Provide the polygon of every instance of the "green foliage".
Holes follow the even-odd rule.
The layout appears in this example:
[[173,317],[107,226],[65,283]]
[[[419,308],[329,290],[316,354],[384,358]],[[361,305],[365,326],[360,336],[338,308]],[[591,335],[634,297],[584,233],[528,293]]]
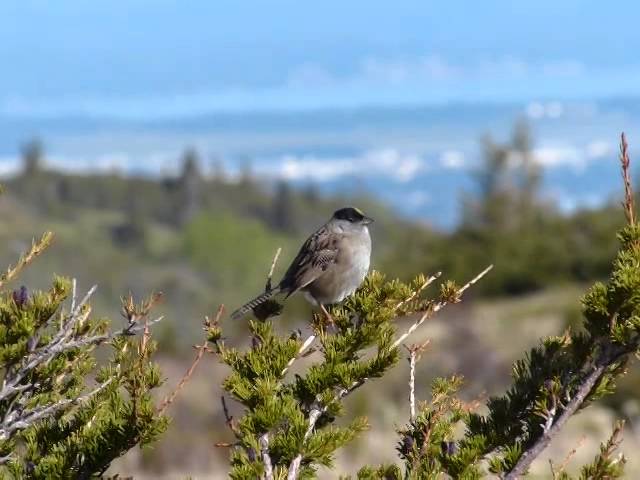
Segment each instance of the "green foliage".
[[[159,414],[150,392],[161,384],[160,371],[150,358],[156,347],[146,330],[140,339],[129,335],[142,329],[151,304],[146,302],[145,310],[137,310],[131,301],[123,307],[130,324],[120,332],[112,332],[106,320],[94,317],[86,300],[76,300],[71,281],[56,276],[48,291],[30,291],[24,286],[17,290],[0,290],[0,361],[3,383],[0,394],[0,478],[91,478],[104,472],[113,460],[138,445],[144,446],[153,442],[167,427],[167,418]],[[50,243],[50,236],[45,235],[17,264],[0,277],[0,285],[18,277],[20,270],[33,260]],[[106,361],[98,364],[94,350],[104,343],[111,352]]]
[[[427,279],[421,276],[408,285],[398,281],[388,281],[377,271],[368,276],[360,289],[342,304],[331,309],[332,324],[322,315],[314,315],[312,326],[322,358],[288,381],[286,377],[288,369],[296,358],[303,353],[303,341],[299,335],[278,337],[270,320],[250,321],[251,347],[245,351],[229,347],[224,343],[220,325],[208,324],[208,337],[222,361],[232,369],[222,387],[245,408],[240,421],[228,421],[236,437],[231,456],[231,478],[244,479],[263,475],[265,465],[261,453],[261,441],[268,437],[268,452],[275,477],[291,470],[298,459],[300,478],[311,478],[319,466],[331,467],[335,451],[349,442],[368,427],[365,418],[357,418],[346,426],[335,426],[335,420],[344,414],[342,399],[366,382],[382,376],[398,362],[399,352],[394,340],[396,331],[394,320],[399,316],[424,311],[429,312],[459,298],[458,289],[451,283],[445,283],[440,295],[433,299],[419,298]],[[448,395],[448,383],[443,382],[439,397]],[[367,473],[363,469],[362,475],[376,475],[373,470]],[[449,404],[443,403],[441,409],[450,408]]]
[[[452,478],[477,479],[491,473],[509,480],[519,479],[573,414],[614,391],[617,379],[624,374],[627,359],[640,350],[640,226],[635,222],[630,190],[626,190],[625,208],[628,225],[619,232],[620,246],[607,281],[594,283],[582,300],[582,322],[576,330],[544,339],[512,367],[513,383],[504,395],[488,399],[486,413],[475,413],[456,397],[461,378],[438,379],[432,384],[430,401],[422,405],[409,425],[399,430],[398,454],[404,463],[404,473],[396,466],[362,467],[357,478],[436,479],[446,475]],[[303,349],[299,337],[278,338],[270,321],[249,323],[253,346],[245,352],[225,347],[218,324],[209,333],[223,362],[233,369],[223,386],[244,408],[242,418],[235,426],[229,421],[237,439],[232,452],[232,477],[242,479],[253,476],[301,478],[312,478],[320,465],[330,466],[333,454],[367,425],[361,421],[336,429],[334,419],[344,414],[342,399],[370,379],[386,374],[399,360],[397,344],[407,336],[396,337],[394,317],[419,311],[433,314],[445,304],[458,302],[467,286],[461,288],[451,281],[442,282],[437,300],[420,297],[426,279],[419,277],[410,286],[397,281],[386,282],[383,276],[374,271],[352,297],[330,311],[334,322],[329,326],[317,315],[312,323],[322,357],[287,383],[285,376],[287,369]],[[611,478],[621,476],[624,459],[612,457],[622,427],[618,427],[592,464],[583,467],[580,478]],[[496,228],[506,229],[504,211],[484,211],[484,222]],[[410,395],[414,406],[415,350],[411,350]],[[496,179],[487,182],[489,191],[501,183]],[[463,437],[455,438],[457,426],[465,429]],[[502,151],[496,165],[500,166],[507,162]],[[558,478],[570,478],[565,472],[557,473]],[[503,197],[492,194],[492,201]],[[535,182],[531,180],[529,194]]]

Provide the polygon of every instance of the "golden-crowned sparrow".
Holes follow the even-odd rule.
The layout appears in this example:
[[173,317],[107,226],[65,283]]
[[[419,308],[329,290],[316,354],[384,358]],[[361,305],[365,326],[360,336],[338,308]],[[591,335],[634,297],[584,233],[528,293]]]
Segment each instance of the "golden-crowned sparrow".
[[366,276],[370,264],[371,240],[367,225],[374,221],[356,208],[346,207],[336,211],[328,222],[311,235],[303,245],[278,285],[242,306],[232,314],[232,318],[240,317],[277,294],[285,294],[285,299],[300,290],[312,304],[317,305],[326,313],[324,306],[340,302],[345,298],[355,292]]

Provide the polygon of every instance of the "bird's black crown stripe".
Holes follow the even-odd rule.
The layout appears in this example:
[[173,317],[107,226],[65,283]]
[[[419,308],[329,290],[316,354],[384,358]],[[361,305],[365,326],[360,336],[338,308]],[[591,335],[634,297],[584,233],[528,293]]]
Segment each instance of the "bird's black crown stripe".
[[341,220],[346,220],[352,222],[356,222],[364,220],[364,215],[361,210],[351,207],[347,207],[337,210],[334,214],[334,218]]

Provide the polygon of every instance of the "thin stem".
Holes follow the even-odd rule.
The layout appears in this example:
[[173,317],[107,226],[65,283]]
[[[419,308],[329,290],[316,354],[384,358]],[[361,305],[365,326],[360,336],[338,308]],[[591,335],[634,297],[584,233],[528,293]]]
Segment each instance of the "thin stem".
[[[437,303],[431,308],[426,310],[419,318],[416,322],[392,344],[391,348],[397,347],[401,344],[427,320],[443,308],[450,302],[446,301],[442,301]],[[458,290],[458,297],[460,297],[465,291],[476,283],[490,271],[494,265],[490,265]]]

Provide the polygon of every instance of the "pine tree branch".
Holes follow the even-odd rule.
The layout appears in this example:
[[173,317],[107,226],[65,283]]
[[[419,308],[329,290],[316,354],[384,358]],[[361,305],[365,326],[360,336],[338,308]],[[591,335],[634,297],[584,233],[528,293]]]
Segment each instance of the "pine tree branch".
[[408,298],[398,303],[395,308],[396,312],[398,310],[412,301],[426,288],[432,283],[439,278],[442,274],[442,272],[437,272],[437,273],[427,278]]
[[[303,439],[303,444],[307,441],[314,431],[316,423],[322,415],[327,411],[329,406],[328,404],[324,405],[318,400],[312,405],[309,413],[308,426]],[[291,461],[288,471],[287,480],[297,480],[300,466],[303,457],[302,452],[300,453]],[[340,401],[349,394],[364,383],[366,378],[352,384],[350,388],[341,388],[333,401]]]
[[[443,300],[437,303],[423,313],[416,322],[392,344],[391,348],[397,347],[401,344],[427,320],[451,302]],[[478,275],[468,282],[457,291],[457,297],[459,298],[465,291],[476,283],[490,271],[494,265],[490,265],[481,272]]]
[[514,467],[504,476],[504,480],[516,480],[525,475],[533,461],[537,458],[564,426],[571,416],[581,407],[596,384],[609,367],[619,361],[620,357],[628,353],[627,351],[609,345],[609,349],[601,355],[600,359],[591,367],[591,371],[582,379],[573,396],[563,409],[559,416],[555,417],[551,414],[549,425],[545,424],[543,430],[540,435],[527,450],[525,450]]
[[47,230],[43,235],[39,241],[33,241],[30,250],[22,255],[21,255],[14,267],[9,267],[6,272],[0,275],[0,288],[13,279],[23,268],[29,264],[38,256],[50,245],[53,238],[53,233]]
[[[73,337],[74,326],[84,324],[91,311],[83,308],[95,291],[97,286],[93,286],[87,293],[81,301],[76,304],[74,295],[72,302],[75,306],[66,319],[61,323],[61,327],[49,343],[35,350],[26,357],[22,366],[8,369],[5,375],[0,393],[0,401],[1,401],[22,390],[29,389],[30,385],[23,386],[19,384],[36,368],[47,363],[58,354],[71,350],[91,345],[97,345],[102,344],[121,336],[131,336],[145,329],[145,325],[135,322],[131,322],[120,330],[97,335]],[[161,321],[163,317],[159,317],[147,323],[147,327]],[[39,330],[46,329],[53,320],[52,316]]]
[[32,425],[37,421],[51,416],[63,408],[69,405],[76,405],[86,401],[94,396],[109,385],[114,379],[110,378],[92,391],[82,396],[74,398],[66,398],[52,404],[36,407],[29,410],[14,411],[4,418],[0,426],[0,440],[5,440],[11,437],[17,431],[27,428]]

